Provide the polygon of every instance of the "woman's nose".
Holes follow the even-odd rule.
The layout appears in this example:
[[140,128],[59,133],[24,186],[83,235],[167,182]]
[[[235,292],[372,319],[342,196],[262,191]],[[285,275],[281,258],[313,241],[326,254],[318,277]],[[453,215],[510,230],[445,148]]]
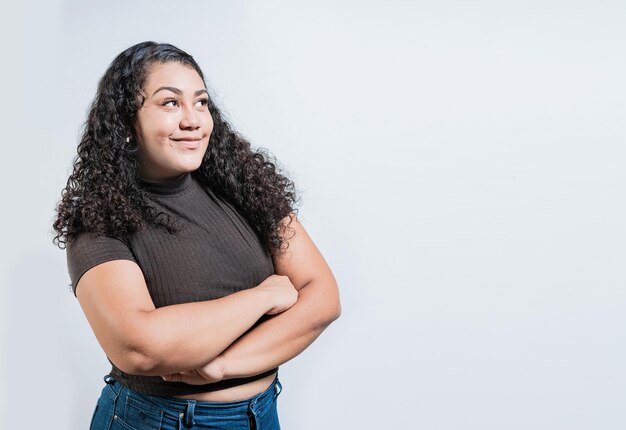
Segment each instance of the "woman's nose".
[[199,128],[200,124],[200,119],[199,121],[198,113],[193,108],[185,107],[183,110],[183,115],[181,119],[180,126],[181,128],[186,129],[190,128],[195,129]]

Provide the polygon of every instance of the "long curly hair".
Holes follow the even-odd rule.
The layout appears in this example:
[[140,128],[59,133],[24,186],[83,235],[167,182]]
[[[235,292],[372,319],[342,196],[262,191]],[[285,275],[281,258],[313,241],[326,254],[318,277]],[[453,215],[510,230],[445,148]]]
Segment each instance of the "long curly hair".
[[[206,85],[204,74],[192,56],[172,45],[147,41],[135,45],[125,50],[114,59],[99,82],[96,95],[91,105],[73,163],[73,170],[62,193],[53,227],[56,232],[53,243],[62,249],[80,232],[87,231],[118,238],[123,238],[149,225],[164,228],[171,233],[177,231],[176,220],[153,206],[145,190],[140,185],[136,138],[127,143],[127,136],[135,136],[134,123],[138,111],[145,101],[142,92],[152,68],[164,63],[175,62],[195,69]],[[227,123],[210,96],[208,107],[214,123],[207,150],[199,167],[192,176],[234,205],[256,231],[268,252],[272,255],[287,249],[289,238],[285,233],[297,212],[294,206],[298,200],[293,182],[278,171],[276,160],[261,149],[253,151],[249,142]]]

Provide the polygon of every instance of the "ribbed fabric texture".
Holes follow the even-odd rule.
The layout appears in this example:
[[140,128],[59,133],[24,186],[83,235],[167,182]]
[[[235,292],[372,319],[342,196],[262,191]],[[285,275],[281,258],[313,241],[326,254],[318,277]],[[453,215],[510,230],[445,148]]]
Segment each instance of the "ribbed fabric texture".
[[[152,202],[160,209],[179,220],[182,230],[172,235],[162,228],[148,227],[123,240],[104,236],[97,237],[94,233],[83,232],[67,244],[66,253],[68,269],[74,293],[81,277],[90,268],[107,261],[121,259],[135,261],[143,272],[148,290],[156,307],[183,303],[216,299],[238,291],[255,287],[275,272],[271,255],[265,251],[258,236],[243,216],[228,202],[213,192],[210,187],[202,186],[189,172],[180,177],[166,182],[141,181],[142,186],[150,193]],[[243,384],[276,373],[278,367],[255,377],[230,379],[212,384],[200,385],[166,382],[159,377],[131,375],[122,372],[112,363],[112,376],[133,390],[150,395],[173,396],[212,391]]]

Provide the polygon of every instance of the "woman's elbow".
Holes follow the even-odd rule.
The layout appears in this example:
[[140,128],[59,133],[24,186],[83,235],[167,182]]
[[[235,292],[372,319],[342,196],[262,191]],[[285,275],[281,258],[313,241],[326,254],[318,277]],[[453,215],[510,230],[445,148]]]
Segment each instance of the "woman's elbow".
[[151,376],[160,374],[158,373],[159,364],[157,360],[145,353],[134,349],[130,349],[112,357],[108,357],[115,366],[120,370],[125,373],[132,375]]
[[342,309],[341,310],[341,305],[338,301],[336,309],[336,314],[335,312],[333,321],[338,319],[341,315]]
[[329,324],[338,319],[341,315],[341,305],[338,301],[334,309],[334,313],[333,311],[330,316]]
[[336,283],[335,284],[335,292],[334,311],[332,314],[332,318],[331,322],[337,320],[341,315],[342,311],[340,299],[339,289]]
[[144,327],[135,327],[131,329],[127,329],[117,337],[118,340],[114,346],[110,347],[107,351],[107,356],[115,366],[123,372],[133,375],[149,376],[158,375],[159,371],[163,364],[159,357],[164,356],[158,349],[159,344],[158,339],[151,335],[151,332]]
[[327,327],[341,316],[341,305],[338,299],[333,305],[328,307],[322,318],[321,324],[323,327]]

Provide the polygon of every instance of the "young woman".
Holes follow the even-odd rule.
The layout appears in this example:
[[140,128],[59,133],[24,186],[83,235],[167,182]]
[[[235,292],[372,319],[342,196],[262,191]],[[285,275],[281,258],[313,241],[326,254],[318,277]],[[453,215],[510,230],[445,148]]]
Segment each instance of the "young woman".
[[85,126],[71,174],[58,204],[54,243],[65,250],[73,290],[96,337],[112,365],[92,418],[91,429],[177,429],[182,428],[279,429],[276,400],[282,386],[277,375],[278,366],[298,355],[317,338],[326,327],[340,315],[339,293],[333,273],[296,216],[294,186],[261,152],[251,150],[250,143],[231,129],[208,94],[203,74],[193,57],[172,45],[145,42],[130,47],[116,57],[102,77]]

